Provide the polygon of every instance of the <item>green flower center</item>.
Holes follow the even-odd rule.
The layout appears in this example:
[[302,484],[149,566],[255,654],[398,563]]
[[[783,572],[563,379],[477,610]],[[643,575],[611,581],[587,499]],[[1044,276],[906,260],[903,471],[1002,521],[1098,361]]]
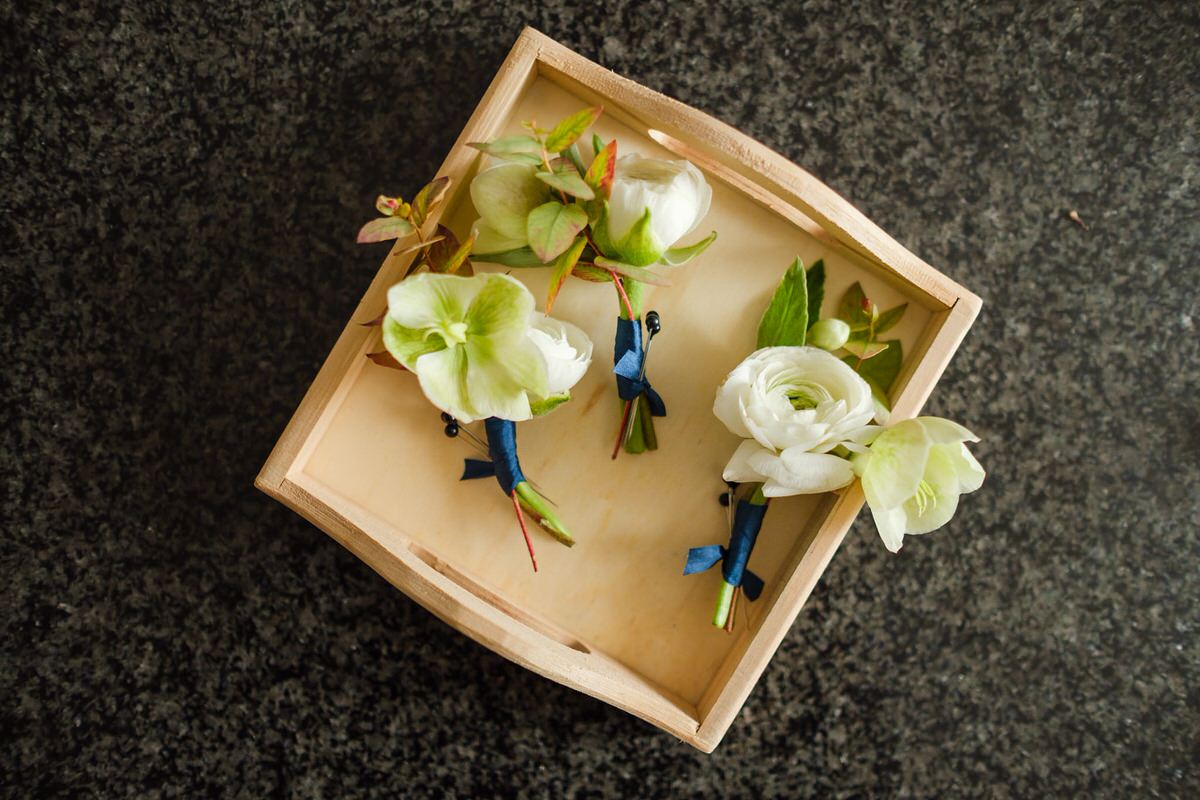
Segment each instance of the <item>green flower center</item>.
[[804,381],[799,381],[787,386],[785,390],[785,396],[795,410],[806,410],[818,407],[822,403],[832,399],[831,394],[823,387],[816,383]]
[[447,346],[451,346],[465,343],[467,338],[468,326],[466,322],[452,322],[441,326],[439,332],[445,341]]

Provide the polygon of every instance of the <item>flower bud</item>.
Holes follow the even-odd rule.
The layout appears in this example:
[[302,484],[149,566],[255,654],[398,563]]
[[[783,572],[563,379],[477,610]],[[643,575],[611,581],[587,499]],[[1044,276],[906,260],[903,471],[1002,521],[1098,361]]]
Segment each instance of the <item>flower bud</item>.
[[826,318],[816,322],[808,331],[808,343],[827,351],[834,351],[844,346],[848,340],[851,332],[850,326],[842,320],[834,318]]

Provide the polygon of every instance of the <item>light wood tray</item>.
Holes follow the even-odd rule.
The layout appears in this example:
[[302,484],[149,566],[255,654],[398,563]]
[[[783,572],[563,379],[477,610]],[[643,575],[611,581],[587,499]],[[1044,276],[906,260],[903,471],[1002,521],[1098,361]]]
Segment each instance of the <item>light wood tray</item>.
[[[619,141],[620,151],[689,159],[705,172],[714,190],[712,209],[694,239],[716,227],[720,238],[700,259],[672,273],[672,287],[653,289],[646,307],[660,310],[665,328],[654,345],[649,374],[670,408],[656,426],[662,450],[609,460],[619,412],[610,366],[617,305],[612,286],[569,281],[554,313],[583,327],[596,344],[594,367],[574,391],[574,400],[547,417],[518,426],[524,470],[557,501],[578,542],[571,550],[534,531],[541,571],[534,576],[510,504],[493,481],[458,482],[466,445],[444,438],[438,412],[423,398],[412,376],[371,364],[363,355],[381,348],[378,331],[357,325],[384,310],[386,289],[401,277],[412,256],[389,255],[262,470],[255,484],[326,531],[405,593],[460,631],[518,664],[640,716],[707,753],[718,744],[864,503],[858,484],[840,493],[773,501],[750,566],[768,586],[759,602],[740,604],[734,636],[710,626],[720,570],[687,577],[680,574],[688,547],[728,541],[726,511],[717,503],[723,466],[739,442],[711,413],[715,389],[724,375],[754,348],[756,324],[774,287],[793,258],[826,260],[828,277],[824,313],[831,313],[845,288],[857,280],[883,308],[908,300],[911,307],[894,334],[904,342],[905,364],[892,396],[895,419],[916,415],[979,310],[979,299],[911,254],[816,178],[736,130],[584,59],[530,28],[518,40],[439,172],[454,179],[441,220],[464,238],[475,216],[467,188],[481,157],[464,143],[516,132],[525,118],[547,125],[589,103],[605,106],[596,132]],[[514,270],[539,299],[545,297],[546,270]]]

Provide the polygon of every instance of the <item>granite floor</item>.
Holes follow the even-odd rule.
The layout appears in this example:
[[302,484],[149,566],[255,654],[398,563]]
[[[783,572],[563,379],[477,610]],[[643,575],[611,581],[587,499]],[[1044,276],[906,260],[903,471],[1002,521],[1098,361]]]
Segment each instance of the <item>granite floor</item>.
[[[0,473],[0,795],[9,797],[706,796],[1196,796],[1200,791],[1200,344],[1200,8],[1194,3],[711,3],[373,3],[1,3],[0,270]],[[864,516],[856,525],[716,755],[706,757],[627,715],[529,673],[454,634],[302,519],[250,488],[255,474],[378,265],[380,252],[353,245],[354,232],[379,189],[413,187],[432,175],[521,28],[528,23],[635,80],[710,112],[792,158],[843,193],[908,247],[982,295],[985,310],[928,405],[978,430],[989,479],[946,530],[887,554]]]

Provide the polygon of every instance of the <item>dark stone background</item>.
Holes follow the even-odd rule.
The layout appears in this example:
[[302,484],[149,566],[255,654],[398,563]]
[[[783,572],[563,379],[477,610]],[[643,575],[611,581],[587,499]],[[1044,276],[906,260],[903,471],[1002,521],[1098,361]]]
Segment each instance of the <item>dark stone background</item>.
[[[1197,4],[722,2],[703,7],[659,2],[330,4],[233,2],[2,4],[0,175],[3,533],[0,543],[0,790],[8,796],[684,795],[1197,796],[1200,718],[1200,420],[1197,327],[1200,232],[1200,15]],[[861,518],[716,755],[704,756],[625,714],[530,674],[453,633],[300,518],[251,489],[251,481],[378,265],[383,251],[352,244],[378,190],[409,192],[431,176],[523,25],[531,24],[618,71],[713,114],[788,155],[847,196],[915,252],[983,295],[985,310],[928,406],[979,431],[989,480],[946,530],[889,555]],[[1065,216],[1074,207],[1091,228],[1084,231]]]

